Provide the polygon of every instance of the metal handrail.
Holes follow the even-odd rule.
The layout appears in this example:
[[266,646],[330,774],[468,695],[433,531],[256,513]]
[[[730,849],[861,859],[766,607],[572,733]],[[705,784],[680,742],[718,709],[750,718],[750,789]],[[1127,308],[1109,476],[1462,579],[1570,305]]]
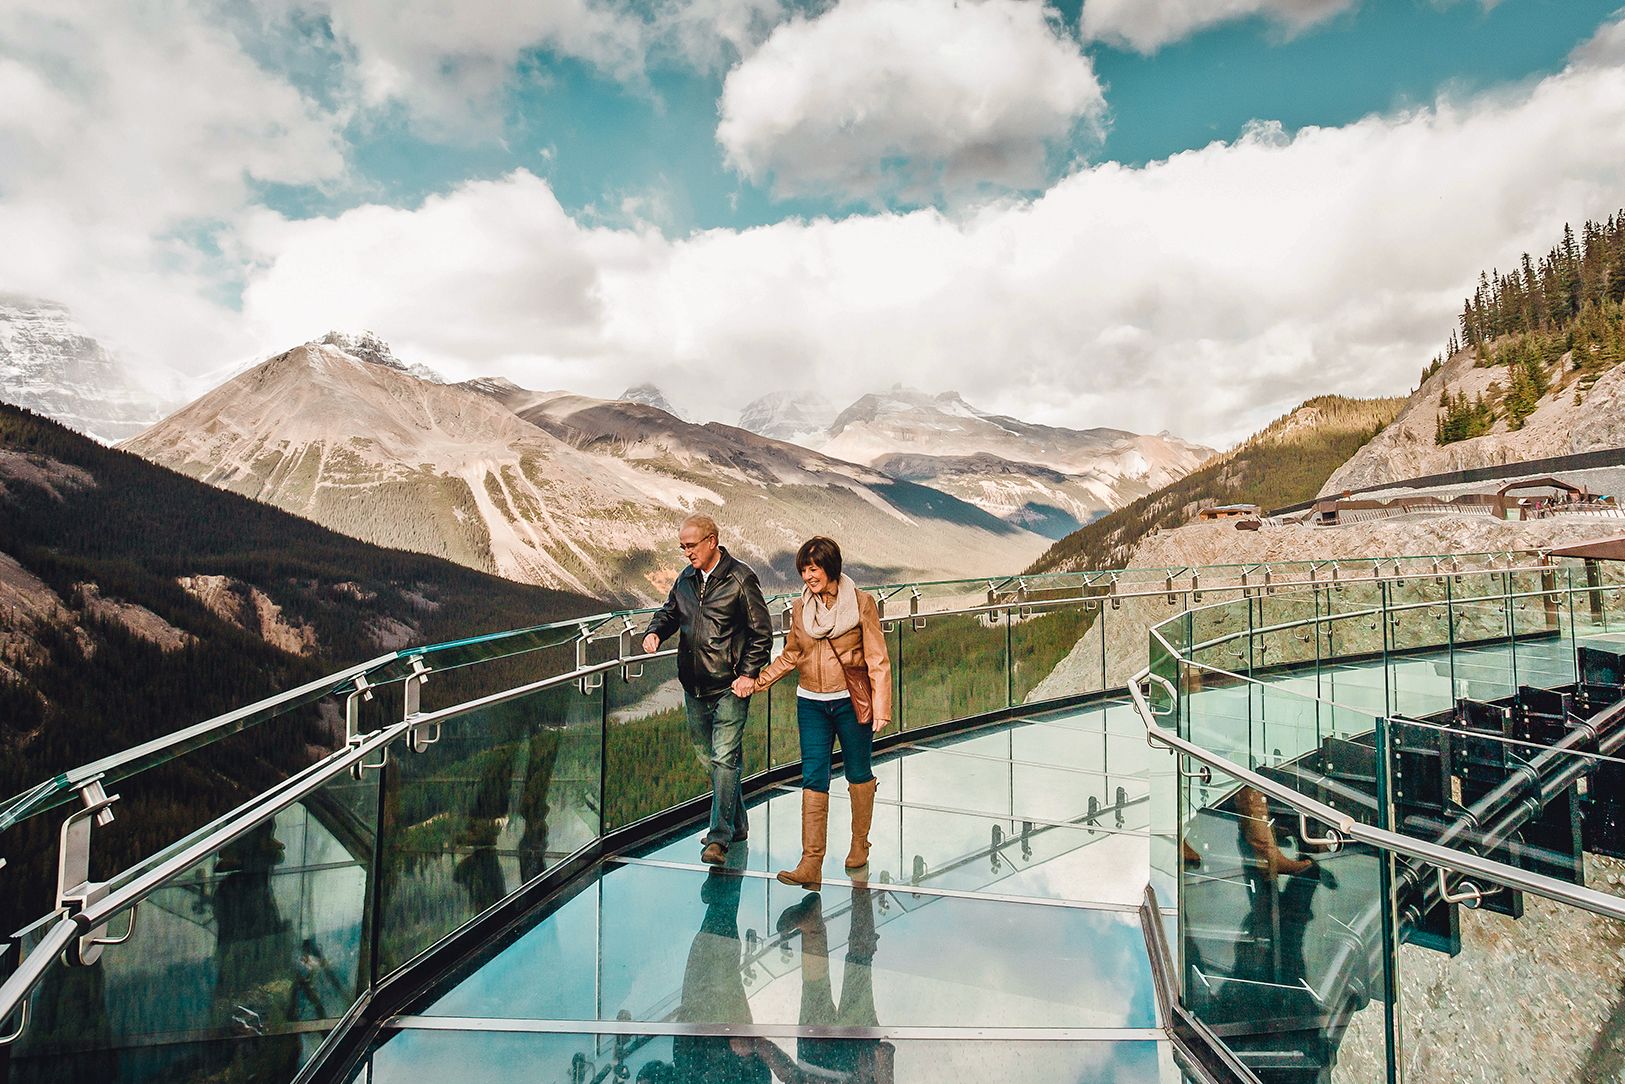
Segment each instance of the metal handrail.
[[1221,774],[1231,777],[1334,829],[1347,842],[1359,843],[1530,893],[1608,918],[1625,921],[1625,899],[1574,885],[1453,848],[1445,847],[1371,826],[1280,783],[1233,762],[1160,726],[1140,687],[1150,675],[1149,667],[1135,674],[1128,687],[1136,709],[1147,726],[1148,740],[1194,759]]

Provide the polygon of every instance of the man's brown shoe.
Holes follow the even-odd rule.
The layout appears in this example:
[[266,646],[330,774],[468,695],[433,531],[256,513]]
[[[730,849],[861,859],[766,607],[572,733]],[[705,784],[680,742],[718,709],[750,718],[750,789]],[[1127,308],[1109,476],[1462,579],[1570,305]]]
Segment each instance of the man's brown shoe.
[[726,862],[727,850],[722,844],[714,842],[707,845],[702,852],[701,861],[706,864],[720,866]]

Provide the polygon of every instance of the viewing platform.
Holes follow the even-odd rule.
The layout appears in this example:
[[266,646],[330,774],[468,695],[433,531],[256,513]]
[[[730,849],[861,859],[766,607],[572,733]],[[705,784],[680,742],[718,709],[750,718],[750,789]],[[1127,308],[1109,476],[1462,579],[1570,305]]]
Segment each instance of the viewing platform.
[[[1625,570],[1616,562],[1504,553],[1427,558],[1101,572],[875,588],[893,661],[898,723],[876,746],[877,799],[869,866],[848,874],[833,846],[817,895],[774,880],[801,853],[793,687],[754,697],[745,758],[749,835],[717,870],[698,862],[705,782],[682,727],[673,653],[640,654],[641,613],[619,613],[393,653],[53,779],[0,805],[5,887],[38,916],[12,937],[0,999],[8,1081],[769,1081],[1173,1081],[1606,1080],[1625,1066]],[[267,740],[313,722],[330,728],[329,749]],[[188,810],[161,781],[186,765]],[[831,824],[846,824],[844,782],[835,781]]]

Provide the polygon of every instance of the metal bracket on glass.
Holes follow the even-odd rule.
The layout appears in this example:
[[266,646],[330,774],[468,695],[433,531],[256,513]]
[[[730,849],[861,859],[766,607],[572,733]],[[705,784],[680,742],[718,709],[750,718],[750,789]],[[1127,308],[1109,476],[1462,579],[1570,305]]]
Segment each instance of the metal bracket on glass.
[[[79,793],[85,807],[69,815],[63,823],[60,835],[58,871],[57,905],[71,914],[76,914],[105,897],[110,890],[106,882],[95,882],[90,879],[90,855],[93,827],[110,825],[114,818],[111,806],[120,796],[105,793],[101,776],[97,775],[80,785]],[[65,954],[66,962],[74,966],[90,966],[98,960],[104,947],[124,943],[134,932],[135,912],[132,908],[129,929],[121,937],[109,938],[104,924],[85,932],[70,943]]]
[[918,616],[919,606],[922,596],[917,587],[912,587],[911,591],[910,604],[910,619],[911,627],[916,631],[925,629],[927,623],[926,618]]
[[[1184,767],[1178,767],[1178,772],[1181,778],[1190,779],[1198,779],[1205,785],[1211,785],[1213,780],[1213,774],[1210,766],[1203,764],[1195,771],[1188,770]],[[1186,755],[1180,759],[1189,761],[1190,757]]]
[[1334,827],[1330,829],[1326,837],[1316,837],[1310,833],[1307,816],[1300,811],[1298,815],[1299,831],[1299,838],[1302,843],[1307,845],[1324,848],[1329,852],[1335,853],[1341,849],[1345,841],[1340,831]]
[[630,658],[642,655],[641,646],[636,641],[636,631],[630,616],[624,618],[624,627],[618,638],[618,657],[622,663],[620,670],[621,677],[624,682],[629,682],[642,677],[644,672],[643,662],[627,662]]
[[1182,568],[1176,571],[1172,569],[1168,570],[1165,580],[1166,600],[1169,605],[1177,605],[1179,598],[1174,582],[1175,577],[1183,575],[1187,568]]
[[1396,584],[1403,586],[1405,582],[1402,566],[1400,560],[1396,558],[1393,563],[1393,574]]
[[1500,886],[1481,888],[1473,881],[1464,877],[1458,881],[1456,890],[1452,891],[1448,883],[1447,871],[1441,866],[1436,869],[1441,900],[1446,903],[1464,905],[1470,908],[1475,908],[1488,896],[1503,891]]
[[1108,594],[1110,598],[1110,605],[1113,610],[1120,610],[1123,602],[1118,590],[1119,586],[1119,578],[1117,574],[1113,572],[1108,585]]
[[[356,675],[352,691],[345,697],[346,746],[357,746],[365,740],[360,728],[360,703],[374,699],[373,687],[364,675]],[[380,770],[388,763],[389,754],[387,747],[380,751],[380,759],[375,762],[359,761],[351,766],[350,773],[355,780],[361,781],[367,771]]]
[[[410,723],[415,716],[421,714],[421,689],[432,670],[419,655],[408,659],[411,669],[403,683],[404,700],[402,721]],[[409,727],[407,735],[407,746],[414,752],[423,752],[441,739],[441,722],[417,724]]]
[[[586,670],[589,664],[587,650],[591,628],[587,623],[581,623],[575,644],[576,660],[576,671]],[[603,686],[604,677],[602,672],[583,674],[577,681],[579,691],[584,695],[589,695]]]
[[16,1042],[25,1032],[28,1024],[29,1014],[29,1000],[25,997],[19,1004],[16,1012],[17,1024],[13,1031],[0,1037],[0,1049]]
[[[1158,674],[1148,672],[1141,678],[1131,683],[1131,690],[1140,694],[1136,698],[1143,709],[1142,714],[1157,718],[1163,718],[1173,714],[1177,707],[1178,699],[1178,690],[1172,682]],[[1169,704],[1166,710],[1159,711],[1149,705],[1149,686],[1153,683],[1162,687],[1169,697]],[[1159,744],[1153,741],[1149,726],[1146,739],[1153,748]]]
[[1193,603],[1201,603],[1203,595],[1199,585],[1199,575],[1194,566],[1191,570],[1191,595]]

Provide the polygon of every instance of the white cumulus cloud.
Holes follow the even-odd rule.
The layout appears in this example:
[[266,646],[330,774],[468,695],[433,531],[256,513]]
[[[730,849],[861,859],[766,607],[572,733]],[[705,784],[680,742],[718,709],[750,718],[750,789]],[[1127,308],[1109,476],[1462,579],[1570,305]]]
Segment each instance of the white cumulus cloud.
[[279,75],[267,70],[197,5],[171,0],[136,5],[77,0],[6,0],[0,17],[0,289],[69,301],[94,330],[153,364],[201,350],[224,350],[241,323],[217,303],[220,286],[241,268],[230,247],[233,223],[263,184],[310,185],[332,183],[344,176],[343,118],[323,109]]
[[1080,24],[1085,40],[1096,40],[1148,53],[1214,25],[1260,15],[1290,34],[1297,33],[1355,7],[1360,0],[1084,0]]
[[1406,389],[1441,344],[1480,268],[1509,265],[1522,250],[1545,251],[1565,222],[1611,214],[1625,188],[1625,69],[1589,50],[1562,72],[1520,89],[1289,135],[1270,123],[1251,124],[1244,135],[1137,169],[1110,163],[1079,169],[1033,200],[1002,200],[957,217],[934,210],[800,221],[668,238],[649,229],[592,228],[563,212],[544,181],[525,173],[460,188],[414,209],[364,208],[330,220],[261,223],[253,239],[256,258],[244,314],[270,345],[301,340],[337,322],[371,327],[400,345],[402,355],[465,376],[496,370],[533,386],[566,386],[606,396],[646,378],[660,382],[681,406],[723,420],[756,395],[787,386],[816,387],[836,402],[899,380],[933,390],[959,389],[974,403],[1044,422],[1173,431],[1210,442],[1236,439],[1314,393],[1389,394]]
[[717,135],[730,165],[752,181],[771,181],[780,194],[834,194],[874,199],[892,189],[916,195],[982,186],[1034,187],[1045,181],[1047,154],[1082,125],[1099,124],[1105,99],[1091,64],[1044,4],[1025,0],[843,0],[814,19],[797,18],[780,25],[760,47],[726,76]]

